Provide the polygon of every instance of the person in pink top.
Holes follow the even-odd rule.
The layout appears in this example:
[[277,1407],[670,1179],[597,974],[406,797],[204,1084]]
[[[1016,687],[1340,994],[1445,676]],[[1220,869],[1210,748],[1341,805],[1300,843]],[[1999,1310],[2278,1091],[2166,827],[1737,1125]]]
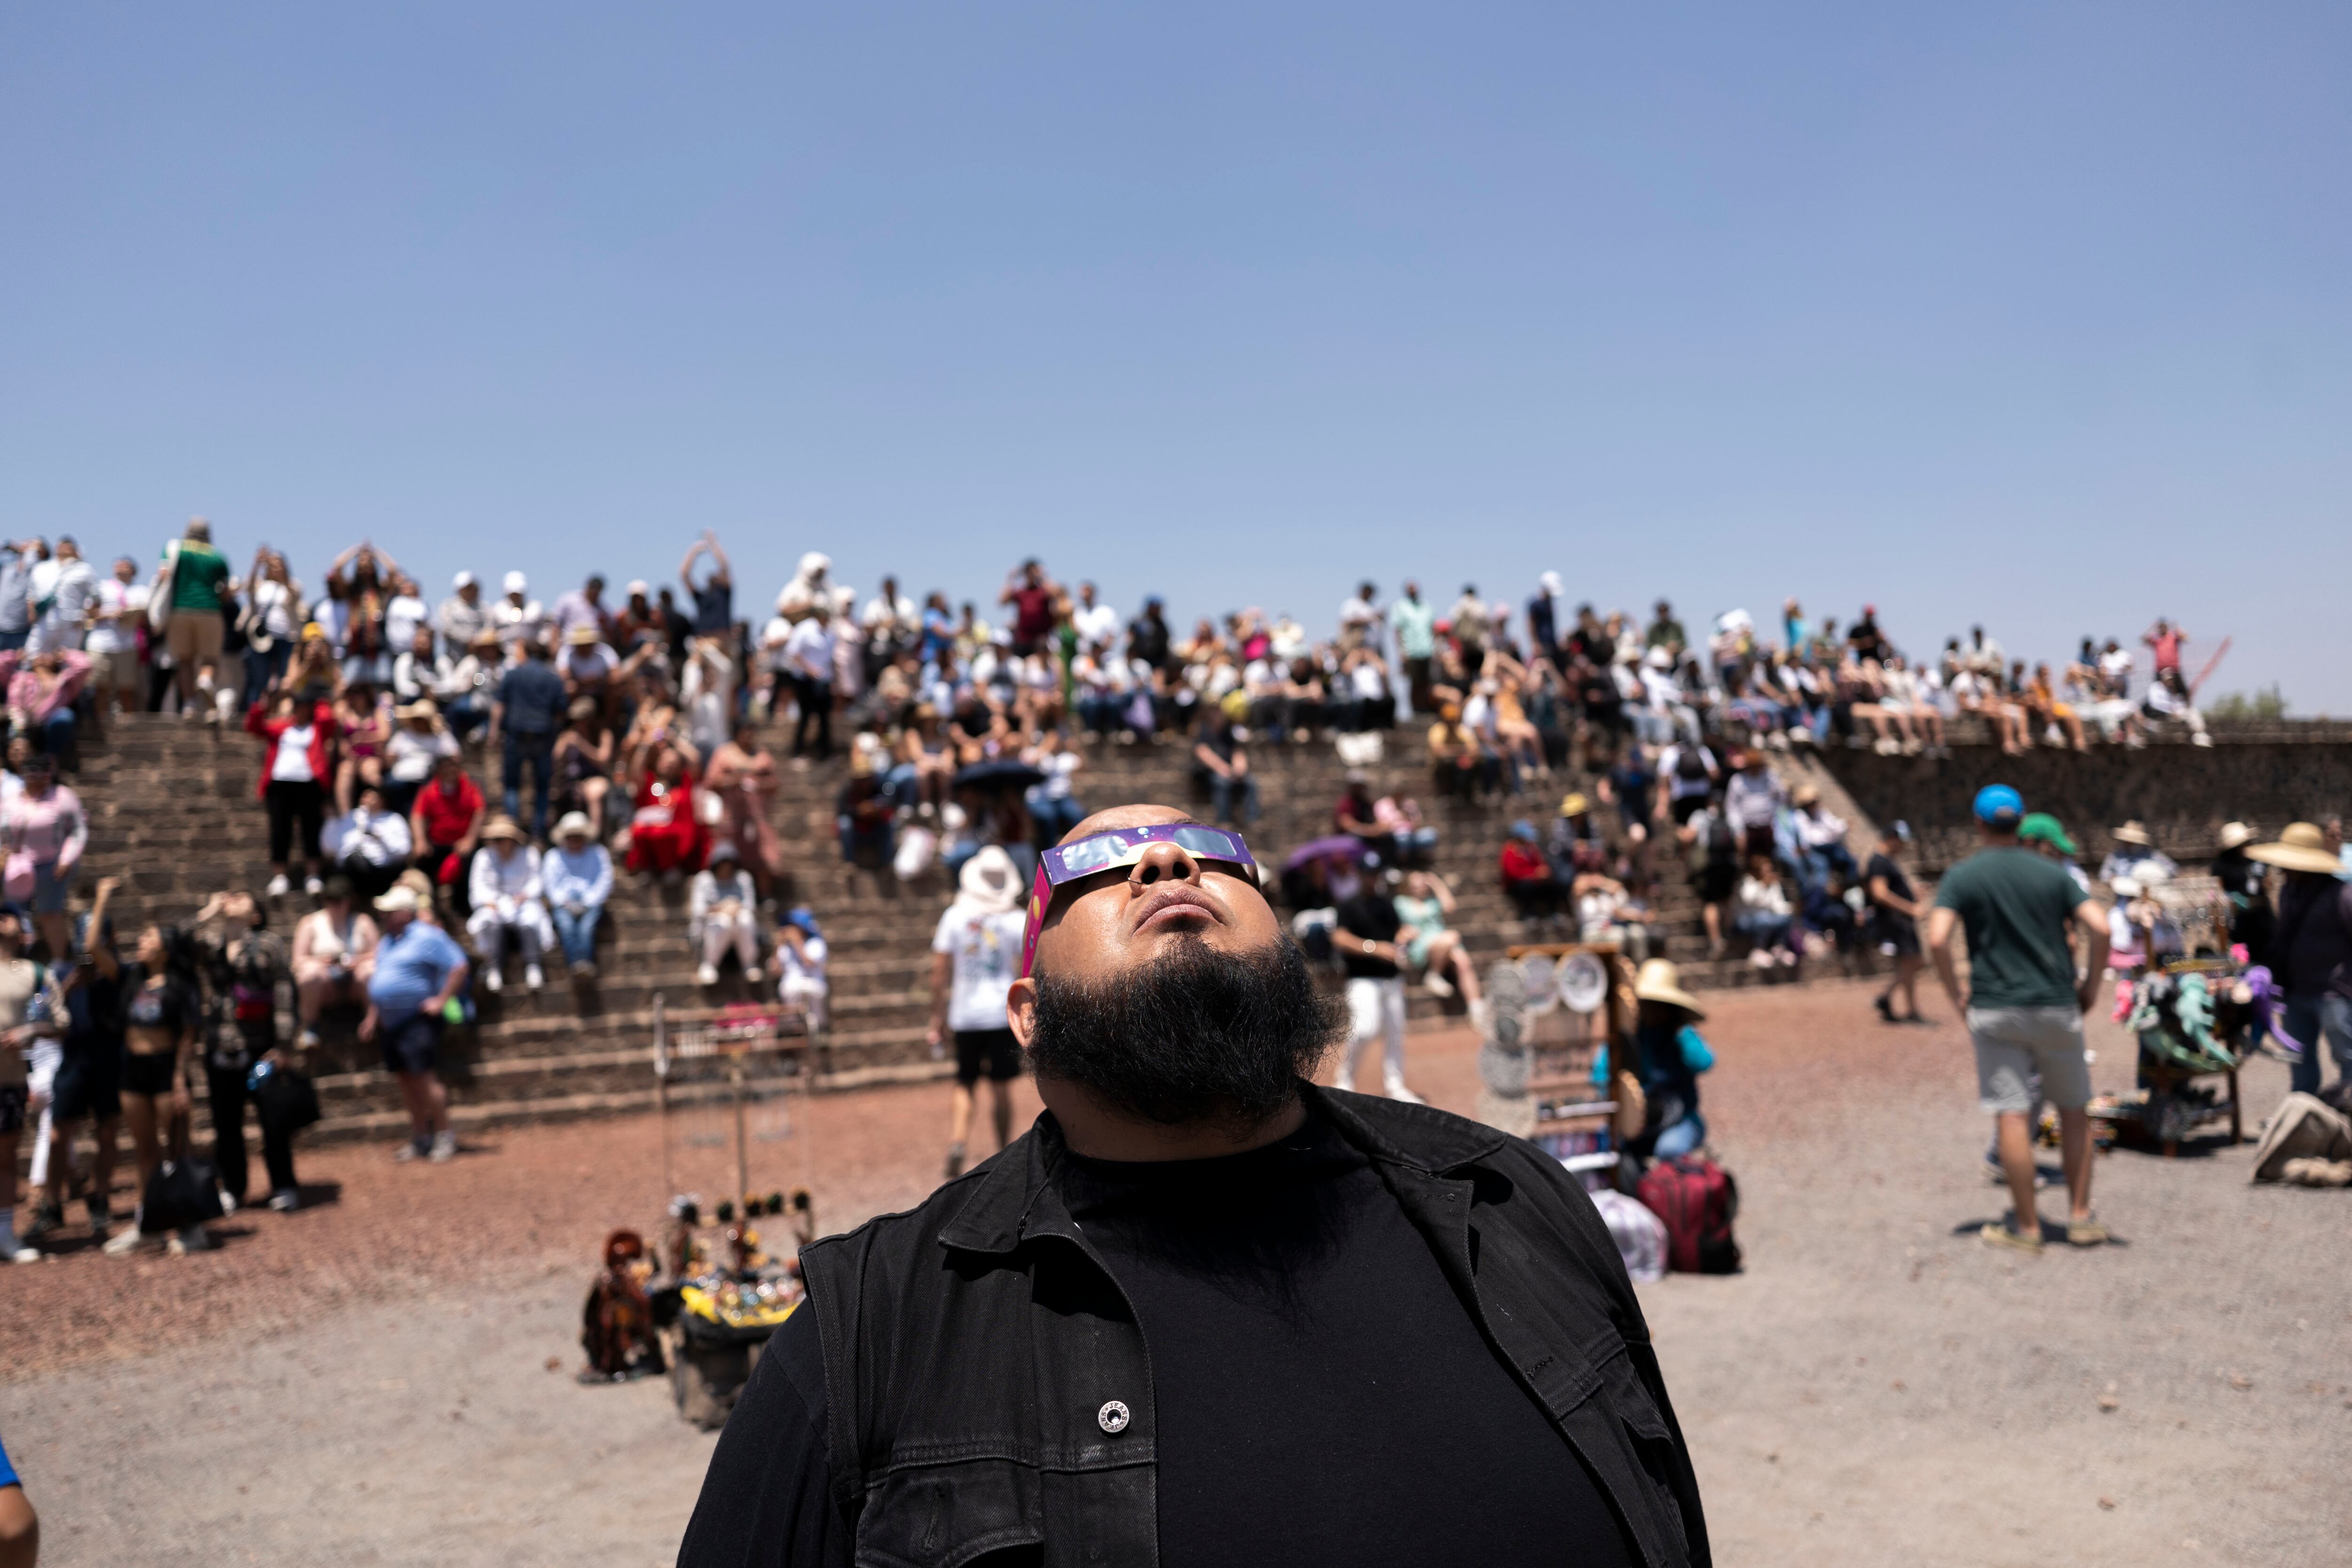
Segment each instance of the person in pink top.
[[[23,763],[24,789],[7,806],[5,821],[0,821],[0,843],[5,843],[8,894],[28,902],[51,953],[72,952],[66,905],[88,837],[88,822],[75,791],[57,782],[55,759],[46,754],[36,754]],[[30,879],[29,889],[16,886],[21,875]]]
[[2152,649],[2155,673],[2159,677],[2168,669],[2178,673],[2181,667],[2181,649],[2189,637],[2183,629],[2163,618],[2158,618],[2149,632],[2144,634],[2141,640]]
[[76,720],[74,705],[91,668],[91,657],[77,649],[51,649],[16,662],[7,679],[6,701],[14,731],[29,736],[38,750],[54,758],[72,758]]

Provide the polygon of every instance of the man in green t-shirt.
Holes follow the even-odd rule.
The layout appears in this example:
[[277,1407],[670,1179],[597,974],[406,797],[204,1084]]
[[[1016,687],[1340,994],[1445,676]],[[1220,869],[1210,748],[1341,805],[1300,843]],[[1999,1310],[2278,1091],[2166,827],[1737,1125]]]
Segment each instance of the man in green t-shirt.
[[217,721],[212,696],[223,647],[224,629],[223,605],[232,574],[226,562],[212,543],[209,521],[200,517],[189,520],[184,537],[166,545],[163,569],[170,571],[170,610],[165,637],[184,720],[201,707],[208,721]]
[[[2081,1017],[2095,1003],[2108,946],[2105,910],[2081,890],[2063,868],[2019,842],[2022,799],[2010,785],[1993,784],[1978,793],[1974,807],[1983,847],[1946,873],[1938,886],[1926,936],[1937,973],[1951,1005],[1967,1018],[1976,1056],[1981,1107],[1995,1115],[2000,1160],[2015,1204],[2011,1221],[1988,1223],[1980,1233],[1987,1243],[2036,1252],[2042,1244],[2030,1121],[2037,1073],[2042,1095],[2058,1110],[2070,1208],[2065,1237],[2075,1246],[2094,1246],[2108,1238],[2091,1211],[2087,1103],[2090,1087]],[[1970,969],[1970,990],[1964,1004],[1950,941],[1959,926],[1966,927]],[[2079,979],[2069,928],[2080,928],[2085,944]]]

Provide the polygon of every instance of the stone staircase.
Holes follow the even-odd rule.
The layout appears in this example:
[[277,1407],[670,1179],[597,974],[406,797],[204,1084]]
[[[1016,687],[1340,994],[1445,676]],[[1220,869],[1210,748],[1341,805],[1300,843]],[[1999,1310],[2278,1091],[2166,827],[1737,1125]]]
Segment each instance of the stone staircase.
[[[574,989],[552,963],[546,991],[532,996],[512,976],[503,994],[478,994],[478,1024],[451,1037],[452,1115],[464,1126],[645,1109],[653,1102],[652,1039],[656,998],[673,1025],[689,1025],[749,994],[730,968],[720,988],[698,987],[687,940],[683,886],[666,888],[624,874],[607,912],[597,984]],[[100,876],[123,878],[113,909],[124,942],[146,921],[184,921],[215,890],[261,888],[268,878],[265,817],[253,790],[258,747],[247,735],[139,715],[89,742],[77,785],[92,817],[92,837],[76,901],[84,908]],[[841,866],[833,829],[834,801],[846,766],[841,759],[810,770],[785,769],[774,815],[797,897],[813,905],[832,945],[832,1026],[812,1050],[820,1089],[937,1077],[949,1069],[924,1044],[929,939],[950,891],[937,875],[917,886]],[[1378,788],[1419,795],[1444,835],[1435,867],[1456,889],[1455,924],[1482,963],[1511,942],[1553,936],[1522,929],[1495,879],[1500,844],[1517,816],[1547,824],[1562,793],[1591,783],[1567,773],[1485,807],[1433,800],[1416,734],[1391,733],[1389,763],[1370,768]],[[1273,867],[1292,846],[1326,834],[1347,772],[1327,743],[1254,748],[1265,815],[1250,832],[1254,848]],[[307,1139],[389,1135],[404,1125],[395,1086],[351,1030],[355,1018],[329,1019],[316,1073],[327,1118]],[[1138,801],[1196,805],[1186,747],[1099,743],[1074,784],[1088,809]],[[1696,908],[1676,861],[1663,863],[1654,905],[1689,986],[1745,984],[1745,965],[1707,963]],[[1462,1006],[1415,990],[1411,1009],[1416,1026],[1433,1026]],[[298,894],[277,910],[276,930],[288,931],[308,902]],[[468,760],[487,795],[496,767]]]

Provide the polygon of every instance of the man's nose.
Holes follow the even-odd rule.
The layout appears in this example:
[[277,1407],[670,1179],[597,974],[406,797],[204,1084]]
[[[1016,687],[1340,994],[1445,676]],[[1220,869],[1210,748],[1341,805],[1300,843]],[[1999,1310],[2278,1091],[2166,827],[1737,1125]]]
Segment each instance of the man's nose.
[[1202,876],[1201,865],[1182,847],[1172,842],[1161,841],[1150,846],[1131,874],[1130,880],[1139,886],[1148,886],[1162,881],[1198,883]]

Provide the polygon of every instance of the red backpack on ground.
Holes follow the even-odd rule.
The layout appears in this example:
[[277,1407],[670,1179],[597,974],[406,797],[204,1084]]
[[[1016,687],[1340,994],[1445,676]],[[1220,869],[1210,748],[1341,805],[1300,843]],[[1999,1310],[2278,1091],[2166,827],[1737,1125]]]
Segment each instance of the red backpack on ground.
[[1671,1270],[1705,1273],[1732,1273],[1739,1270],[1741,1257],[1731,1228],[1738,1206],[1737,1185],[1730,1174],[1703,1154],[1669,1157],[1655,1163],[1637,1183],[1636,1196],[1664,1222],[1668,1237],[1667,1261]]

